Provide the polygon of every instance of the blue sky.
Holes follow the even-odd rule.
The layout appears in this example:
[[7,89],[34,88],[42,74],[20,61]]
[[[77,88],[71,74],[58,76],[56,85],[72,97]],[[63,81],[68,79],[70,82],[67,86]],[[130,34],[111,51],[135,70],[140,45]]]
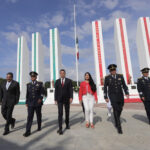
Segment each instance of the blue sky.
[[[8,71],[12,71],[16,75],[16,67],[17,45],[17,38],[22,35],[26,37],[30,51],[31,51],[31,36],[33,32],[40,32],[45,47],[44,51],[45,55],[45,80],[49,80],[49,29],[51,28],[58,27],[60,34],[61,43],[62,51],[62,62],[64,67],[67,71],[68,77],[75,79],[75,54],[74,43],[73,20],[73,4],[74,0],[0,0],[0,67],[0,77],[5,77],[5,75]],[[114,25],[115,18],[122,17],[126,19],[131,59],[135,81],[139,75],[140,76],[139,66],[138,62],[136,42],[136,32],[137,22],[139,17],[148,16],[149,18],[150,11],[149,0],[77,0],[77,29],[79,40],[79,50],[80,54],[79,67],[79,79],[82,80],[83,78],[83,74],[87,71],[91,72],[94,78],[95,77],[94,60],[93,54],[92,37],[91,22],[98,19],[102,20],[104,45],[106,66],[110,63],[116,63],[114,43]]]

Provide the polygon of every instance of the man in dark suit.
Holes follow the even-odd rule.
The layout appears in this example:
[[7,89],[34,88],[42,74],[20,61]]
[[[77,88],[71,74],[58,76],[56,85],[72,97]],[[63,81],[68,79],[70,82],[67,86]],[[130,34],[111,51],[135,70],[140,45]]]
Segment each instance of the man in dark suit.
[[[113,64],[112,64],[108,66],[108,68],[110,72],[110,74],[109,75],[105,77],[104,88],[104,98],[106,102],[109,102],[109,100],[110,99],[112,107],[113,107],[113,111],[115,120],[115,125],[117,129],[119,134],[120,134],[124,133],[122,131],[120,120],[120,116],[123,109],[124,103],[124,98],[123,89],[128,99],[129,97],[129,95],[128,88],[125,83],[124,78],[122,74],[117,74],[116,71],[117,65]],[[109,99],[107,98],[109,97]]]
[[38,126],[37,131],[40,131],[41,129],[42,115],[41,111],[43,103],[43,95],[45,95],[45,91],[43,85],[43,83],[38,81],[37,80],[37,75],[39,75],[35,72],[30,72],[30,74],[32,82],[28,83],[27,86],[26,101],[26,105],[28,109],[28,115],[27,119],[26,132],[22,135],[25,137],[26,137],[30,136],[31,132],[31,128],[33,120],[34,114],[35,111],[36,113]]
[[6,121],[5,128],[3,135],[5,135],[9,134],[10,130],[9,129],[10,124],[12,129],[13,128],[15,127],[15,120],[16,122],[15,118],[12,118],[12,115],[14,108],[15,105],[18,104],[20,95],[20,90],[19,83],[13,80],[13,73],[9,72],[10,73],[7,73],[6,81],[3,82],[1,86],[0,93],[0,101],[2,104],[1,112],[3,116]]
[[64,69],[61,69],[60,72],[60,79],[56,80],[55,87],[55,104],[59,105],[58,106],[58,114],[59,130],[56,132],[61,135],[63,134],[62,128],[63,112],[63,104],[65,108],[65,117],[66,129],[70,129],[69,122],[70,105],[72,103],[73,99],[73,90],[72,81],[64,76],[66,76],[66,73]]
[[150,82],[149,71],[150,69],[148,68],[143,68],[141,71],[143,75],[141,78],[138,78],[137,83],[137,87],[139,94],[140,97],[143,102],[143,103],[145,107],[146,112],[149,122],[150,125]]

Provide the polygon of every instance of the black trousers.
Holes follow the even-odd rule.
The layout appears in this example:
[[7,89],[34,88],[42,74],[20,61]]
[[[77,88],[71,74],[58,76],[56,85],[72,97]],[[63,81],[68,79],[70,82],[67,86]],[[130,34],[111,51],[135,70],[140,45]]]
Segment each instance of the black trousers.
[[61,102],[58,102],[58,117],[59,129],[62,130],[63,115],[63,105],[65,108],[65,120],[66,126],[69,126],[69,121],[70,107],[70,103],[69,102],[65,103]]
[[150,124],[150,101],[144,100],[146,101],[143,101],[145,107],[146,113]]
[[9,131],[9,127],[11,123],[12,124],[13,123],[15,119],[13,117],[12,119],[12,114],[14,109],[14,105],[10,106],[4,105],[2,105],[1,112],[3,117],[6,121],[5,127],[5,131]]
[[41,128],[42,117],[42,113],[41,112],[42,106],[32,107],[34,106],[28,106],[28,115],[27,119],[26,132],[31,132],[31,128],[34,116],[34,112],[36,112],[38,127],[39,128]]
[[122,127],[121,126],[120,118],[123,108],[124,102],[113,102],[115,103],[111,103],[112,107],[113,107],[113,111],[115,122],[115,126],[118,128]]

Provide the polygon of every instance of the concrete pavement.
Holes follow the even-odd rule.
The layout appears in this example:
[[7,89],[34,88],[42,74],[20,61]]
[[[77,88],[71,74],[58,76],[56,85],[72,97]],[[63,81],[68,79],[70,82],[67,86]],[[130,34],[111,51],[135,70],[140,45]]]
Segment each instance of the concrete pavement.
[[43,114],[43,118],[42,131],[38,132],[36,131],[37,127],[36,122],[36,118],[35,116],[32,128],[32,134],[30,137],[26,138],[22,136],[25,131],[27,113],[26,109],[24,105],[20,105],[16,106],[14,112],[14,116],[17,120],[16,125],[9,135],[5,136],[2,135],[4,127],[5,121],[0,114],[0,150],[14,150],[12,149],[21,150],[136,150],[150,150],[150,126],[147,119],[145,111],[142,104],[126,104],[124,111],[123,110],[121,121],[122,121],[123,135],[119,135],[116,130],[113,124],[113,117],[107,118],[107,110],[104,105],[102,105],[95,107],[95,116],[94,114],[95,129],[86,129],[83,117],[83,113],[81,111],[81,107],[77,105],[71,106],[71,110],[70,121],[71,129],[63,132],[65,133],[61,136],[56,133],[58,128],[57,121],[57,107],[54,105],[44,105],[42,110]]

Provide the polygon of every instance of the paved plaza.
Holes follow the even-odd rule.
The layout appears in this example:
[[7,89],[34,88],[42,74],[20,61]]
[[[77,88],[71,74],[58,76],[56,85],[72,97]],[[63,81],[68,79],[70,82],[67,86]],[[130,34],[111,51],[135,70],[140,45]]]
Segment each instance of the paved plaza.
[[64,135],[59,135],[56,133],[58,128],[57,121],[57,109],[56,105],[44,105],[42,110],[43,116],[42,131],[38,132],[36,131],[37,127],[36,122],[36,118],[35,116],[32,128],[32,132],[31,136],[27,138],[23,137],[23,133],[25,132],[26,119],[27,115],[26,107],[23,105],[19,105],[15,107],[14,116],[17,119],[15,128],[11,132],[9,135],[5,136],[2,135],[3,133],[5,121],[0,114],[0,150],[15,150],[13,149],[20,150],[150,150],[150,126],[147,119],[144,108],[143,109],[143,104],[126,104],[121,118],[122,125],[123,131],[123,135],[119,135],[116,130],[113,124],[114,120],[113,117],[107,118],[107,110],[103,104],[95,106],[95,110],[94,119],[95,125],[95,129],[88,128],[90,129],[85,128],[85,124],[81,107],[78,105],[72,105],[71,108],[70,122],[71,128],[70,130],[64,130]]

